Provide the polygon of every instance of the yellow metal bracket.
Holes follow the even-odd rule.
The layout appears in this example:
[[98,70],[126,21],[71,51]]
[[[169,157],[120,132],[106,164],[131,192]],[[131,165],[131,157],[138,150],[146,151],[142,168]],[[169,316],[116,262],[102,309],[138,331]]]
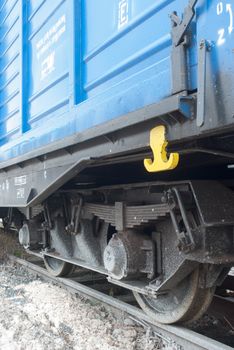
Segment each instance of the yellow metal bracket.
[[176,168],[179,162],[179,154],[177,153],[172,153],[169,155],[167,155],[166,147],[168,143],[166,139],[166,131],[165,126],[161,125],[151,130],[150,135],[150,146],[152,150],[153,154],[153,160],[149,159],[145,159],[144,161],[144,165],[148,172],[160,172],[170,170],[172,170]]

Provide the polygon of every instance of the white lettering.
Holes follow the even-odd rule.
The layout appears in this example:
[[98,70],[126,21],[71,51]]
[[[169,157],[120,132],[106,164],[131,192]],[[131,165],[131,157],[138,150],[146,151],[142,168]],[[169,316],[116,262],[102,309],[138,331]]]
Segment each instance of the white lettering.
[[15,186],[21,186],[26,184],[27,182],[27,176],[25,175],[17,177],[14,178],[14,182]]
[[17,194],[16,192],[17,199],[23,199],[25,195],[25,189],[23,188],[17,188]]
[[223,28],[218,31],[218,35],[219,35],[217,43],[219,47],[220,46],[224,44],[226,40],[224,36],[225,34],[225,29]]
[[227,4],[226,6],[226,10],[229,14],[230,18],[230,23],[228,29],[229,34],[231,34],[234,28],[233,27],[233,15],[232,6],[231,4]]
[[120,29],[128,23],[129,19],[129,5],[128,0],[120,0],[119,3],[119,7],[118,12],[119,10],[118,19],[118,29]]
[[55,67],[55,51],[53,51],[48,57],[46,57],[45,61],[44,59],[41,65],[41,80],[44,80],[48,75],[54,71]]
[[58,42],[61,36],[65,33],[66,29],[66,17],[67,16],[63,15],[58,20],[44,35],[36,44],[37,54],[37,59],[39,60],[43,54],[45,54],[51,47],[52,46]]
[[220,1],[217,5],[217,15],[221,15],[223,12],[223,3],[221,2]]

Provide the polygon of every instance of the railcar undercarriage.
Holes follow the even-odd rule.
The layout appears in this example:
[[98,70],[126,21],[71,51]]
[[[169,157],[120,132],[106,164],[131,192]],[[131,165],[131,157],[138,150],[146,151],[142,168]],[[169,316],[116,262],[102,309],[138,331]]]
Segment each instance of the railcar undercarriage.
[[164,323],[188,323],[200,317],[208,307],[216,287],[222,283],[234,261],[234,208],[234,196],[232,190],[215,181],[190,181],[171,183],[144,183],[92,188],[86,189],[72,189],[64,187],[55,193],[41,205],[32,208],[29,220],[25,220],[19,232],[20,243],[33,254],[42,254],[47,268],[54,275],[61,276],[70,273],[74,265],[81,266],[105,274],[110,282],[132,290],[141,307],[158,321]]
[[[19,241],[30,253],[42,256],[48,270],[56,276],[69,274],[76,265],[105,274],[110,282],[133,291],[140,306],[161,323],[190,322],[202,315],[210,303],[215,289],[224,279],[234,262],[234,180],[233,166],[234,152],[233,45],[231,39],[232,26],[220,30],[218,17],[223,24],[225,8],[222,1],[217,5],[198,4],[198,0],[189,0],[186,6],[168,1],[162,1],[147,9],[130,11],[130,6],[123,4],[129,13],[129,27],[119,28],[114,36],[100,32],[108,36],[100,42],[96,34],[80,35],[80,26],[73,25],[77,21],[89,29],[89,21],[78,20],[83,11],[73,1],[70,12],[72,24],[65,28],[66,15],[62,15],[64,27],[62,34],[68,36],[59,43],[59,56],[64,44],[69,43],[71,60],[59,59],[53,69],[46,69],[48,58],[42,57],[41,67],[46,76],[37,78],[38,71],[33,48],[39,48],[31,42],[33,36],[23,29],[33,16],[27,19],[27,1],[23,2],[20,17],[22,33],[18,35],[22,42],[14,57],[19,57],[20,67],[3,87],[8,95],[15,78],[20,78],[20,89],[3,98],[2,107],[6,114],[2,117],[0,177],[0,217],[6,227],[15,227],[19,233]],[[150,28],[150,24],[161,15],[169,19],[156,34]],[[141,32],[143,36],[136,39],[137,45],[124,52],[125,44]],[[15,58],[5,66],[10,56],[7,48],[3,72],[9,67],[15,68]],[[214,26],[204,25],[213,15],[218,16]],[[118,52],[115,62],[108,62],[111,50]],[[37,27],[43,38],[48,36],[43,34],[47,20]],[[87,181],[80,180],[87,170]],[[51,13],[52,18],[60,7],[58,6]],[[75,27],[79,32],[68,35]],[[227,12],[231,12],[231,5],[227,4]],[[43,8],[43,2],[34,13]]]

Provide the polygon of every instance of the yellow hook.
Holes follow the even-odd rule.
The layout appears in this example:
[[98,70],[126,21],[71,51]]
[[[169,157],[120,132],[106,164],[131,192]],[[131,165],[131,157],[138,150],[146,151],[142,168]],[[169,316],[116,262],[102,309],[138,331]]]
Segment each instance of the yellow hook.
[[153,160],[149,159],[145,159],[144,161],[144,165],[148,172],[159,172],[163,171],[172,170],[176,168],[179,162],[179,154],[177,153],[171,153],[168,158],[166,147],[168,143],[166,139],[166,131],[165,126],[161,125],[156,127],[150,131],[150,146],[152,150],[153,154]]

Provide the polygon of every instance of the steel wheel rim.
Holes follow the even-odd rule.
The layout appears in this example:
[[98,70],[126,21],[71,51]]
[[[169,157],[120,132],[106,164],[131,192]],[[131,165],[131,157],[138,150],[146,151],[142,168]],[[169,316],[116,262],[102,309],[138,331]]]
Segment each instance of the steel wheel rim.
[[[184,319],[188,319],[191,317],[189,315],[194,306],[194,302],[196,302],[198,294],[199,288],[199,269],[196,269],[189,277],[177,286],[180,290],[186,290],[185,294],[179,299],[177,301],[172,302],[172,297],[170,294],[168,298],[165,296],[154,299],[147,297],[138,293],[134,292],[135,297],[137,301],[143,310],[157,321],[161,323],[168,324],[179,322],[183,322]],[[175,291],[173,291],[172,295],[175,295]],[[187,283],[187,288],[185,287]]]

